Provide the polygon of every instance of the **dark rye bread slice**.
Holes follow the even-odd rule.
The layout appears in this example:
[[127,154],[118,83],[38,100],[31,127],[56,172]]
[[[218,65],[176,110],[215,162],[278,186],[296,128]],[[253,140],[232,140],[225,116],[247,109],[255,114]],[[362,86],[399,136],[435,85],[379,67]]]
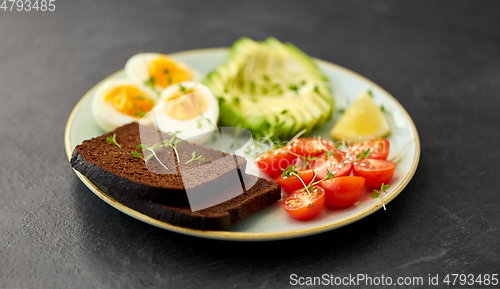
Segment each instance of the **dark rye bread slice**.
[[[246,160],[239,156],[234,156],[184,141],[180,142],[177,146],[180,162],[178,162],[172,149],[163,148],[156,152],[158,157],[169,170],[168,172],[153,156],[146,164],[141,158],[137,158],[132,155],[132,151],[137,151],[142,155],[142,151],[136,147],[140,144],[144,143],[151,147],[162,140],[171,140],[171,135],[158,132],[152,128],[141,126],[135,122],[121,127],[107,134],[85,141],[74,149],[71,160],[72,167],[84,175],[90,180],[101,185],[132,196],[135,198],[173,206],[184,206],[189,204],[185,188],[195,189],[199,192],[206,190],[213,190],[222,184],[226,187],[241,183],[240,179],[234,175],[241,175],[241,171],[245,172]],[[197,156],[202,155],[207,161],[201,164],[195,161],[186,164],[194,150]],[[109,143],[106,138],[116,134],[116,140],[121,147]],[[183,172],[182,177],[179,172]]]
[[[273,204],[281,198],[281,188],[278,183],[269,181],[249,175],[243,177],[257,183],[249,189],[244,189],[243,194],[217,205],[198,211],[192,212],[189,206],[177,207],[164,205],[153,202],[149,202],[136,199],[113,189],[108,189],[108,194],[121,203],[133,209],[158,220],[175,225],[190,228],[204,230],[224,230],[229,228],[233,224],[240,222],[254,213]],[[226,189],[230,191],[241,189],[238,185]]]

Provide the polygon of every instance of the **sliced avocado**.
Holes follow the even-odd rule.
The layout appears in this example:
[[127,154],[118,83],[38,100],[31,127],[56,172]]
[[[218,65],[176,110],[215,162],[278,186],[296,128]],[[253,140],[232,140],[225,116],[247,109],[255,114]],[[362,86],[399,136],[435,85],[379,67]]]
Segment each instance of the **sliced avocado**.
[[227,62],[209,74],[204,82],[219,99],[220,111],[219,124],[226,126],[235,126],[240,125],[248,129],[257,137],[261,137],[271,134],[273,140],[287,140],[303,129],[309,132],[313,129],[322,126],[325,121],[331,117],[334,101],[329,89],[328,80],[319,69],[312,59],[295,46],[289,43],[284,44],[274,38],[269,38],[262,42],[257,42],[247,38],[241,38],[234,43],[229,55]]

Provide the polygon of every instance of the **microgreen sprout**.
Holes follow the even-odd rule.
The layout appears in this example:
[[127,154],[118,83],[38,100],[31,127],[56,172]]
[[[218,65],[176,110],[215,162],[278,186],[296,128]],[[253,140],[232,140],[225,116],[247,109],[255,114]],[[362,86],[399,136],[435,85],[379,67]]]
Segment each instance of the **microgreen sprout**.
[[298,157],[302,159],[303,160],[303,164],[302,167],[304,167],[304,168],[308,166],[309,162],[313,161],[317,159],[317,157],[312,157],[314,156],[308,155],[307,157],[294,153],[290,151],[287,152]]
[[[149,147],[145,144],[140,144],[136,147],[144,150],[148,150],[152,153],[145,158],[141,157],[146,162],[152,157],[154,156],[159,163],[167,170],[169,170],[167,166],[159,159],[156,153],[158,151],[163,147],[157,143],[152,146],[154,147]],[[133,156],[137,157],[138,154],[140,158],[140,156],[136,151],[136,154],[133,153],[135,152],[132,152]]]
[[144,81],[144,85],[151,88],[157,95],[160,95],[160,91],[156,89],[155,80],[154,76],[150,76],[147,80]]
[[200,112],[199,111],[200,117],[197,121],[197,126],[198,128],[202,128],[203,124],[202,122],[205,121],[209,124],[211,124],[212,123],[210,119],[206,117],[204,117],[204,115]]
[[106,139],[106,142],[107,140],[109,144],[113,143],[114,144],[118,147],[121,148],[121,145],[117,143],[116,139],[116,135],[115,133],[112,137],[110,136],[109,135]]
[[323,143],[322,138],[321,140],[321,136],[318,136],[317,142],[322,148],[322,150],[327,151],[328,151],[328,150]]
[[370,149],[369,149],[365,150],[365,151],[361,153],[356,156],[356,160],[358,160],[368,157],[370,153]]
[[307,132],[307,129],[304,129],[300,131],[293,137],[292,138],[287,144],[288,145],[292,144],[292,143],[302,135]]
[[155,89],[155,78],[152,76],[150,76],[145,82],[144,80],[144,85],[148,86],[154,89]]
[[[134,117],[141,116],[139,117],[143,117],[145,116],[147,112],[143,110],[143,109],[139,107],[133,102],[133,107],[138,111],[134,112]],[[145,98],[141,96],[135,96],[136,100],[138,97],[142,97],[144,100]]]
[[186,87],[181,84],[179,84],[179,88],[182,93],[187,94],[187,90]]
[[187,164],[193,161],[198,161],[199,164],[206,161],[202,156],[203,155],[201,155],[197,157],[196,158],[195,151],[193,151],[191,155],[192,158],[185,163]]
[[365,158],[369,156],[370,154],[370,149],[368,149],[364,151],[363,152],[358,154],[354,160],[348,161],[343,162],[342,164],[348,164],[356,162]]
[[141,159],[145,160],[137,151],[133,151],[131,152],[132,156],[133,156],[137,158],[141,158]]
[[310,155],[308,155],[308,156],[304,158],[304,162],[303,167],[307,167],[309,163],[309,162],[313,161],[317,159],[317,157],[313,157]]
[[277,142],[273,144],[272,148],[275,149],[279,149],[283,147],[283,144],[282,144],[278,142]]
[[[151,76],[146,80],[145,79],[144,84],[145,86],[149,86],[157,95],[160,95],[160,91],[159,91],[156,89],[155,80],[154,76],[149,75]],[[148,58],[146,54],[143,52],[141,52],[143,62],[144,61],[144,66],[149,66],[147,59]]]
[[[143,150],[148,150],[152,153],[145,158],[144,158],[138,153],[136,151],[132,151],[132,155],[137,158],[141,158],[146,162],[152,157],[154,156],[157,160],[165,169],[169,170],[165,165],[158,157],[156,153],[158,151],[163,147],[172,147],[176,155],[178,162],[180,161],[179,155],[177,149],[177,145],[181,142],[183,142],[179,139],[176,139],[176,135],[180,133],[180,131],[175,131],[177,132],[171,133],[172,137],[168,140],[163,140],[163,145],[157,143],[155,144],[151,147],[149,147],[145,144],[139,144],[137,147]],[[194,160],[200,161],[198,162],[206,161],[201,157],[203,156],[199,156],[199,157]],[[189,162],[192,160],[188,161]]]
[[170,141],[173,141],[174,138],[178,136],[177,135],[181,133],[181,131],[175,131],[173,132],[169,132],[169,133],[172,137]]
[[290,166],[286,169],[288,170],[283,169],[282,177],[289,177],[292,175],[296,176],[302,183],[303,184],[306,191],[310,194],[308,187],[302,179],[298,174],[298,170],[297,172],[296,167],[294,164],[294,166]]
[[267,142],[272,146],[274,145],[272,141],[271,142],[271,137],[277,132],[275,131],[269,131],[271,132],[267,133],[264,137],[259,140],[258,144],[261,146],[266,142]]
[[305,186],[305,187],[302,191],[310,189],[320,183],[326,180],[329,180],[335,178],[334,173],[332,173],[327,169],[326,171],[327,175],[326,177],[318,181],[314,182],[316,176],[315,174],[309,185]]
[[282,169],[283,172],[281,176],[285,178],[286,177],[290,177],[290,175],[294,174],[298,174],[297,170],[296,172],[296,167],[294,164],[293,166],[289,166],[286,170],[284,169]]
[[374,193],[373,193],[369,196],[374,199],[380,197],[384,210],[386,210],[385,204],[384,204],[383,200],[383,196],[381,194],[382,192],[387,194],[387,192],[386,190],[390,188],[390,185],[385,185],[383,182],[380,189],[380,191],[373,189]]
[[[177,155],[178,157],[177,144],[181,142],[181,140],[177,139],[174,140],[174,142],[171,138],[171,140],[163,140],[163,144],[164,143],[166,147],[171,146],[173,148]],[[173,143],[171,142],[173,141]]]
[[282,169],[283,172],[281,176],[284,178],[287,178],[291,176],[292,175],[296,176],[302,183],[304,185],[305,191],[306,189],[309,195],[310,193],[308,187],[299,175],[295,165],[287,167],[289,168],[286,169],[288,170]]
[[139,117],[137,116],[141,117],[144,117],[146,114],[146,112],[142,111],[136,111],[138,112],[134,112],[134,117]]
[[163,140],[165,147],[171,146],[173,149],[177,157],[177,160],[180,161],[179,155],[177,149],[176,145],[182,141],[180,139],[176,139],[176,135],[180,133],[180,131],[175,131],[177,132],[171,133],[172,137],[171,136],[170,140]]

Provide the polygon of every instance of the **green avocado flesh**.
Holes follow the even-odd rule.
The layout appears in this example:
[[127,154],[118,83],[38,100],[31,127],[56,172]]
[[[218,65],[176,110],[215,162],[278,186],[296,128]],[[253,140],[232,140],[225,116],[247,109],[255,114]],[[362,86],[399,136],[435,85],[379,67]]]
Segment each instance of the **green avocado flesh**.
[[259,138],[268,136],[275,140],[286,140],[291,138],[303,129],[308,133],[315,128],[322,126],[324,122],[330,118],[333,111],[334,99],[329,90],[328,80],[309,56],[290,43],[282,43],[273,37],[261,42],[257,42],[247,38],[242,38],[234,43],[227,62],[209,74],[205,82],[218,99],[220,108],[219,125],[233,127],[241,126],[250,130],[255,137]]

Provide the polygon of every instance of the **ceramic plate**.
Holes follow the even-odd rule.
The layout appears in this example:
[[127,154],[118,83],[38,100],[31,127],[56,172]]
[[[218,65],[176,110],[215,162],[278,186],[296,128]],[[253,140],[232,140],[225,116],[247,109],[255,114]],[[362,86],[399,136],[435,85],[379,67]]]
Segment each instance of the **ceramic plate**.
[[[326,206],[324,211],[315,219],[307,221],[296,220],[291,217],[283,210],[280,202],[258,212],[241,222],[232,226],[226,231],[204,231],[175,226],[152,218],[123,205],[107,195],[103,189],[98,187],[81,174],[75,171],[78,176],[87,187],[100,198],[108,204],[126,214],[149,224],[172,231],[188,235],[214,239],[237,240],[245,240],[249,241],[285,239],[316,234],[344,226],[368,216],[383,207],[379,199],[369,198],[370,192],[366,189],[358,202],[354,205],[344,209],[334,209]],[[390,201],[400,194],[413,176],[418,164],[420,152],[420,146],[418,134],[412,119],[396,99],[383,89],[369,80],[345,68],[319,59],[314,59],[320,68],[330,79],[331,88],[336,101],[336,111],[332,120],[324,125],[322,129],[313,133],[325,139],[331,139],[328,132],[339,117],[338,110],[348,107],[363,89],[372,89],[374,100],[378,105],[383,105],[387,112],[392,131],[388,138],[391,144],[389,159],[399,159],[398,166],[394,177],[390,183],[391,187],[383,198],[385,204],[390,210]],[[84,140],[104,134],[93,120],[91,110],[91,104],[94,92],[102,82],[96,85],[82,97],[73,110],[68,120],[65,133],[65,148],[69,159],[73,149]],[[186,63],[195,69],[203,76],[225,62],[229,49],[225,48],[215,48],[188,51],[169,54],[174,58]],[[125,78],[123,70],[112,75],[107,78]]]

